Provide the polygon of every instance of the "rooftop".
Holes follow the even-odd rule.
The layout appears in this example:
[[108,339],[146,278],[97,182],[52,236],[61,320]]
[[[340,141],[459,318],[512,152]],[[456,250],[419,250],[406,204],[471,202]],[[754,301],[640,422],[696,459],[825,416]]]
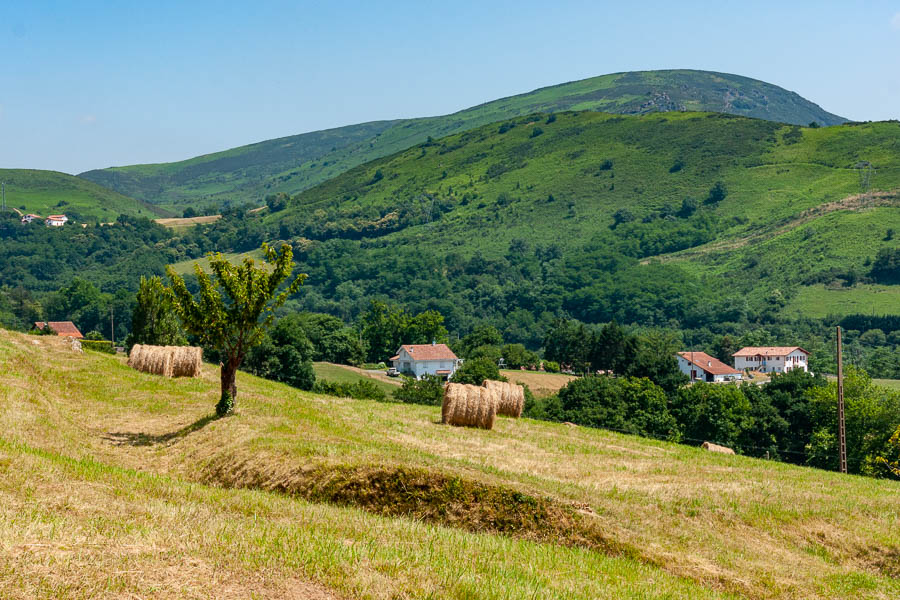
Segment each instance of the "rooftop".
[[702,352],[692,352],[688,351],[677,353],[684,359],[695,366],[708,373],[715,375],[736,375],[741,373],[741,372],[711,356]]
[[446,344],[418,344],[416,345],[403,345],[398,353],[404,350],[415,360],[456,360],[457,356],[453,352]]
[[744,347],[732,355],[736,357],[741,356],[754,356],[758,355],[763,356],[785,356],[796,350],[798,350],[808,355],[809,353],[798,346],[793,346],[789,347]]

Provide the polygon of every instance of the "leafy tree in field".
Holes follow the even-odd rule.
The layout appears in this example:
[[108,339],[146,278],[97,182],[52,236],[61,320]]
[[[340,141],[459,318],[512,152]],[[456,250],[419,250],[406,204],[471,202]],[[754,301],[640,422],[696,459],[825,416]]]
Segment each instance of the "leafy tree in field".
[[688,197],[683,200],[680,209],[676,215],[682,218],[688,218],[694,214],[698,208],[698,202],[692,198]]
[[439,376],[426,374],[419,380],[412,378],[404,378],[404,381],[400,389],[394,392],[394,398],[400,402],[416,404],[431,405],[441,405],[444,392],[444,385],[443,380]]
[[204,343],[217,349],[222,354],[221,381],[221,396],[215,412],[220,416],[232,412],[237,393],[235,376],[247,353],[264,339],[264,334],[273,321],[273,312],[298,290],[306,276],[300,273],[281,293],[276,295],[277,290],[290,276],[293,269],[293,254],[290,245],[283,244],[279,253],[264,243],[263,248],[267,264],[257,266],[253,260],[246,257],[241,265],[234,265],[219,253],[209,256],[210,267],[216,278],[215,284],[199,265],[194,265],[200,291],[198,300],[194,298],[182,278],[171,267],[167,269],[176,310],[186,329]]
[[479,359],[485,359],[490,361],[495,364],[499,364],[500,359],[503,358],[503,353],[501,347],[493,345],[484,345],[476,348],[467,354],[466,360]]
[[507,381],[506,377],[500,375],[498,367],[496,363],[484,358],[480,358],[465,361],[461,367],[452,375],[451,382],[476,385],[482,385],[485,380],[489,380]]
[[149,278],[141,278],[132,315],[132,330],[126,341],[126,345],[129,349],[136,344],[163,345],[186,345],[186,340],[177,316],[172,298],[159,276],[154,276]]
[[588,376],[569,382],[558,394],[567,419],[578,424],[611,429],[628,433],[677,440],[679,436],[677,424],[667,408],[667,399],[664,391],[646,378],[598,376]]
[[680,371],[675,356],[680,347],[680,342],[673,333],[663,330],[652,330],[640,336],[636,336],[633,342],[626,345],[625,363],[622,372],[616,373],[636,377],[646,377],[661,387],[668,393],[672,393],[687,381],[687,377]]

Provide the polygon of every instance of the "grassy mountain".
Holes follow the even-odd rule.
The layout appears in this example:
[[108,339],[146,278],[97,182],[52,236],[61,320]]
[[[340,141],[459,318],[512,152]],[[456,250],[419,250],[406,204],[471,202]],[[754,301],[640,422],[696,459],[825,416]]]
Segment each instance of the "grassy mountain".
[[310,598],[525,598],[892,598],[900,594],[897,566],[900,539],[895,526],[897,482],[847,476],[561,424],[500,418],[491,432],[438,425],[440,408],[320,397],[240,373],[237,416],[212,419],[218,384],[217,369],[206,364],[199,379],[167,379],[130,370],[121,358],[93,353],[75,354],[60,340],[0,332],[0,467],[4,468],[0,561],[15,575],[0,580],[0,594],[13,597],[204,597],[230,595],[284,597],[287,592]]
[[497,100],[444,116],[368,123],[271,140],[174,163],[109,168],[81,173],[82,177],[146,201],[166,205],[176,205],[260,201],[268,194],[278,192],[293,194],[331,178],[355,166],[406,149],[431,137],[437,138],[497,121],[534,113],[573,110],[590,110],[624,114],[641,114],[671,111],[701,111],[722,112],[794,124],[834,125],[846,120],[824,110],[794,93],[764,82],[730,74],[686,70],[617,73],[539,89],[528,93]]
[[[720,114],[674,113],[629,117],[585,112],[529,116],[441,139],[356,168],[295,197],[285,210],[264,216],[262,226],[270,238],[292,239],[306,249],[311,286],[330,298],[342,282],[355,291],[342,302],[377,294],[435,304],[447,292],[433,293],[432,271],[459,273],[459,292],[475,283],[462,274],[499,268],[498,285],[524,285],[540,302],[505,296],[498,306],[529,307],[530,312],[565,310],[588,321],[664,322],[696,311],[696,304],[731,293],[737,305],[777,312],[800,286],[833,282],[851,269],[864,276],[879,249],[896,245],[886,230],[900,231],[897,196],[889,191],[900,188],[900,123],[878,123],[822,128],[804,128]],[[864,159],[878,167],[870,186],[889,192],[860,195],[860,171],[854,167]],[[470,299],[447,310],[482,314],[486,301]],[[421,262],[422,268],[412,273],[399,273],[404,257]],[[720,183],[724,198],[712,197]],[[439,289],[457,285],[452,279]]]
[[0,169],[0,181],[5,182],[7,205],[24,213],[35,213],[45,217],[49,214],[63,213],[78,220],[98,220],[104,222],[114,221],[118,215],[124,214],[151,218],[165,214],[161,209],[126,196],[85,179],[54,171],[15,169]]

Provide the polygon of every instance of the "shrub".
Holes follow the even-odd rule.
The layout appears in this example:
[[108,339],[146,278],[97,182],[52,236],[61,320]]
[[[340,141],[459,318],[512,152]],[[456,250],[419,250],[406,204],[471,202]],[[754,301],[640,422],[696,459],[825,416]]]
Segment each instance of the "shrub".
[[708,193],[707,197],[704,201],[705,204],[714,205],[719,203],[727,197],[728,192],[723,182],[720,181],[715,183]]
[[556,121],[556,117],[557,118],[555,114],[550,114],[547,118],[546,122],[544,123],[549,124],[550,124]]
[[508,381],[505,377],[501,376],[497,364],[485,358],[478,358],[476,359],[468,360],[456,371],[451,379],[452,382],[476,385],[482,385],[484,381],[488,379],[502,381]]
[[543,361],[543,365],[545,372],[552,373],[560,373],[560,366],[558,362],[552,361]]
[[338,382],[326,380],[317,380],[312,389],[316,393],[342,397],[349,397],[355,399],[368,399],[380,401],[384,401],[388,398],[385,392],[371,381],[363,380],[359,380],[353,383]]
[[538,127],[534,127],[530,135],[530,138],[534,138],[539,136],[543,134],[544,133],[542,129]]
[[434,375],[425,375],[419,380],[412,378],[405,378],[401,388],[394,393],[394,398],[399,401],[405,403],[428,405],[441,405],[444,392],[444,385],[441,377]]
[[115,348],[112,341],[101,340],[83,339],[81,343],[83,349],[110,354],[115,354]]

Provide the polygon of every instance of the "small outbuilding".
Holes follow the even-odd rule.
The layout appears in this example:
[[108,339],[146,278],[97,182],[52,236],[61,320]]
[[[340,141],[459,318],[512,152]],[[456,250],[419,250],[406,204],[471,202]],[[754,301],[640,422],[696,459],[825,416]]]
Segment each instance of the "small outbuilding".
[[677,353],[677,360],[680,370],[693,381],[719,382],[738,381],[742,379],[742,373],[738,370],[705,353],[688,351]]
[[439,344],[432,342],[432,344],[414,344],[401,346],[396,355],[391,358],[392,366],[402,374],[408,375],[419,379],[424,375],[437,375],[445,379],[450,379],[462,362],[446,344]]
[[72,321],[63,321],[61,322],[35,322],[34,325],[35,329],[42,331],[46,328],[61,337],[71,337],[75,339],[81,339],[84,337]]

